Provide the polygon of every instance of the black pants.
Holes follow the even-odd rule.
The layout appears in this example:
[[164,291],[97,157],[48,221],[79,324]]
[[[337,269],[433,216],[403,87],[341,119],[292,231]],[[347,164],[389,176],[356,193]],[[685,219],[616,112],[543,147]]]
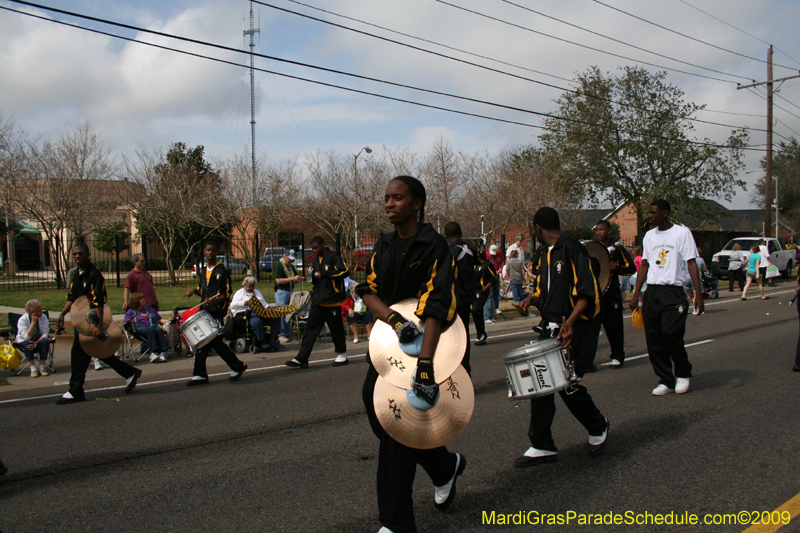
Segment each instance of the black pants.
[[[797,344],[796,353],[795,366],[800,366],[800,337],[799,335]],[[800,302],[796,302],[796,306],[798,310],[798,315],[800,319]]]
[[686,320],[690,311],[689,302],[681,286],[661,285],[648,285],[643,298],[642,314],[649,357],[655,373],[659,378],[659,383],[674,389],[676,377],[690,378],[692,369],[684,344],[684,339]]
[[620,289],[616,288],[616,294],[613,294],[614,288],[610,288],[608,292],[603,295],[601,305],[601,321],[610,345],[611,351],[610,359],[616,359],[623,363],[625,358],[624,345],[624,331],[623,312]]
[[467,372],[471,375],[470,356],[470,339],[469,326],[471,310],[469,306],[459,307],[458,311],[458,315],[464,325],[466,332],[467,343],[466,346],[466,350],[461,363]]
[[[595,436],[602,435],[606,428],[606,420],[594,403],[592,398],[585,387],[581,385],[574,385],[558,392],[560,396],[574,417],[585,427],[589,434]],[[528,435],[533,447],[540,450],[558,451],[552,436],[551,426],[556,412],[554,393],[531,399],[531,415]],[[601,325],[599,317],[588,321],[580,320],[575,324],[571,349],[571,356],[575,364],[576,372],[581,377],[593,358]],[[547,337],[543,336],[539,340]]]
[[193,375],[208,379],[206,364],[206,360],[212,348],[232,370],[238,373],[243,371],[245,366],[243,362],[239,360],[235,353],[229,347],[224,341],[224,337],[220,334],[210,343],[197,350],[195,357]]
[[[71,352],[71,375],[69,383],[69,391],[74,398],[85,398],[84,387],[86,372],[92,358],[81,347],[78,335],[76,332]],[[136,374],[137,370],[131,366],[112,355],[112,356],[101,360],[105,363],[126,380]]]
[[295,359],[302,363],[307,363],[314,345],[325,324],[329,327],[335,350],[337,354],[346,354],[346,340],[342,316],[341,305],[333,307],[326,307],[315,304],[312,304],[310,310],[305,326],[302,343],[299,351]]
[[745,273],[744,269],[740,269],[729,271],[729,291],[733,291],[735,282],[738,281],[740,291],[744,291],[745,279]]
[[476,293],[476,299],[472,306],[472,315],[475,325],[478,338],[483,338],[486,334],[485,320],[484,317],[483,310],[491,291]]
[[456,465],[456,454],[448,452],[445,446],[426,450],[410,448],[394,440],[385,432],[376,416],[373,401],[374,388],[378,375],[371,362],[362,389],[362,397],[373,433],[377,436],[380,442],[377,476],[377,491],[380,523],[394,533],[416,533],[416,528],[413,507],[412,493],[417,464],[421,465],[430,478],[434,486],[445,485],[454,476]]

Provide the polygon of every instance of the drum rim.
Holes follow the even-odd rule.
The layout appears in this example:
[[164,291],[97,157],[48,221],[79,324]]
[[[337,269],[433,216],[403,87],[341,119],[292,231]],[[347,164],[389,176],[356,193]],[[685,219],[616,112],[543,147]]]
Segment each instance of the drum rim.
[[[553,338],[537,340],[535,344],[528,344],[515,350],[510,351],[503,355],[504,362],[513,362],[520,359],[526,359],[534,356],[550,353],[556,347],[560,348],[562,344],[560,340]],[[552,342],[553,346],[545,350],[545,343]],[[519,351],[527,348],[528,350],[537,349],[536,351],[529,351],[521,352]]]

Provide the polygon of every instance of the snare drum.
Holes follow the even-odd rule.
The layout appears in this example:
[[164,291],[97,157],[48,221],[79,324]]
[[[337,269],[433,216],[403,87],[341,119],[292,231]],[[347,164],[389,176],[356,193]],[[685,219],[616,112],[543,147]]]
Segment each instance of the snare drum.
[[565,357],[565,351],[561,347],[561,340],[550,338],[538,341],[507,353],[502,358],[507,371],[510,400],[520,400],[547,395],[568,387],[575,379],[575,375]]
[[193,350],[196,350],[210,343],[220,334],[221,328],[218,322],[205,310],[200,310],[193,314],[180,325],[180,330]]

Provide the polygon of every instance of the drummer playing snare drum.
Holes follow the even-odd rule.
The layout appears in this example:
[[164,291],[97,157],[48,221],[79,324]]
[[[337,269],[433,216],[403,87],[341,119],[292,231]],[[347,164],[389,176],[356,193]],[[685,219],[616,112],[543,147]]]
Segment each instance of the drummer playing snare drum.
[[[584,246],[567,231],[561,232],[558,211],[549,207],[543,207],[536,212],[533,220],[536,239],[543,244],[537,250],[534,262],[538,264],[535,293],[520,303],[519,310],[525,317],[531,304],[538,306],[542,318],[540,340],[554,336],[562,340],[564,348],[570,348],[576,374],[581,377],[595,356],[600,326],[600,292],[591,264],[590,257]],[[528,434],[532,446],[514,462],[517,467],[526,467],[557,461],[557,450],[552,436],[551,427],[555,413],[554,394],[531,398],[531,416]],[[589,432],[588,451],[590,457],[599,454],[606,444],[609,426],[608,420],[601,414],[584,385],[575,384],[558,392],[572,414]]]
[[[206,265],[200,265],[197,271],[198,286],[186,293],[186,297],[200,295],[203,300],[200,309],[207,312],[221,324],[227,312],[232,293],[231,277],[229,271],[221,264],[217,262],[218,245],[209,241],[204,248],[204,254]],[[231,369],[230,381],[236,381],[240,379],[247,367],[223,341],[223,337],[218,335],[208,344],[198,349],[196,353],[192,380],[187,382],[187,387],[209,383],[206,367],[206,360],[212,348]]]

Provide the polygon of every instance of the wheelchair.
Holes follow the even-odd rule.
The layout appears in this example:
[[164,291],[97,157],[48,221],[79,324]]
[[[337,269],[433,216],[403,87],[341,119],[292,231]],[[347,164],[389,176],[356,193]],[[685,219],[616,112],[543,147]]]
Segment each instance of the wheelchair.
[[[230,325],[226,322],[224,335],[225,339],[230,341],[229,347],[236,353],[243,353],[248,352],[252,354],[259,352],[265,352],[276,351],[271,349],[263,350],[257,346],[255,333],[250,323],[251,311],[248,311],[240,313],[227,319]],[[264,338],[268,340],[270,333],[267,324],[264,328]]]

